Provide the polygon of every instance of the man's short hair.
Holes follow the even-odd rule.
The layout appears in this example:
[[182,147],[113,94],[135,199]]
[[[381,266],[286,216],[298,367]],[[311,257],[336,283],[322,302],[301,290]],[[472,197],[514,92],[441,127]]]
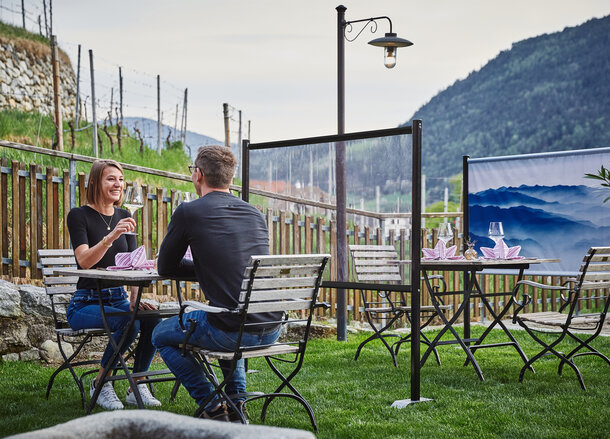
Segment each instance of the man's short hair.
[[195,165],[199,168],[203,175],[208,186],[212,188],[219,188],[224,189],[228,188],[232,181],[237,160],[230,148],[218,145],[207,145],[199,148],[195,161]]

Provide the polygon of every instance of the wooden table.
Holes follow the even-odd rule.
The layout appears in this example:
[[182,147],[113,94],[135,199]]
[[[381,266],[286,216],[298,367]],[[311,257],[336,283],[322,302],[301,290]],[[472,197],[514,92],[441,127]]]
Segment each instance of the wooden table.
[[[509,300],[500,313],[496,314],[488,299],[489,297],[509,295],[513,292],[505,292],[487,293],[482,290],[476,278],[476,273],[486,269],[519,269],[518,280],[522,279],[524,271],[534,264],[561,261],[557,259],[544,259],[532,258],[504,260],[479,258],[475,260],[462,259],[458,260],[421,260],[421,271],[433,304],[445,325],[431,343],[421,359],[420,368],[424,365],[428,357],[437,345],[454,344],[459,344],[466,354],[467,358],[465,365],[472,363],[475,370],[480,379],[484,380],[482,372],[474,357],[474,353],[477,349],[510,345],[515,347],[525,364],[529,360],[502,320],[504,316],[510,309],[512,304]],[[428,273],[434,271],[458,271],[464,274],[464,290],[437,292],[431,286]],[[491,323],[480,337],[472,338],[470,334],[470,298],[479,298],[494,320]],[[463,294],[463,300],[451,319],[447,319],[441,309],[441,296],[453,295],[455,294]],[[482,344],[487,336],[496,325],[500,327],[510,340],[509,342],[486,344]],[[464,318],[464,338],[460,337],[453,325],[462,314]],[[439,341],[448,330],[456,340]],[[474,346],[469,346],[471,342],[475,342]]]
[[[138,309],[143,289],[153,282],[164,279],[154,270],[116,270],[94,269],[57,268],[53,271],[60,275],[90,278],[96,281],[98,293],[101,281],[109,281],[120,285],[137,286],[138,290],[133,312],[119,313],[110,313],[106,314],[103,304],[102,294],[98,294],[104,328],[114,351],[103,373],[103,379],[99,380],[96,386],[95,391],[90,401],[87,413],[90,413],[96,402],[104,382],[124,379],[128,380],[140,409],[145,408],[138,389],[133,377],[146,377],[158,375],[167,375],[171,373],[168,369],[135,373],[131,373],[120,353],[128,335],[136,319],[151,317],[155,318],[172,316],[177,314],[177,310],[165,310],[143,311]],[[118,345],[112,336],[112,332],[107,322],[107,316],[124,314],[132,316]],[[107,376],[108,372],[118,359],[124,375]],[[174,376],[165,378],[145,379],[138,383],[175,380]]]

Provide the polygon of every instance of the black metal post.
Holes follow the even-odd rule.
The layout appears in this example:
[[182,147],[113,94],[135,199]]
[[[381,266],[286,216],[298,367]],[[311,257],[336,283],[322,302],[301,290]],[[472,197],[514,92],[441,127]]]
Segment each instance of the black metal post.
[[242,167],[242,200],[248,202],[249,202],[249,143],[250,143],[248,139],[244,139],[242,142],[242,151],[241,155],[242,161],[241,165]]
[[468,193],[469,178],[468,175],[468,162],[469,156],[465,155],[463,158],[462,190],[462,194],[463,224],[462,228],[463,230],[463,252],[468,248],[467,243],[469,239],[469,216]]
[[[463,251],[465,251],[467,247],[467,242],[469,239],[469,217],[468,194],[468,187],[469,183],[468,172],[468,162],[469,156],[463,156],[462,196],[463,210]],[[470,299],[464,309],[463,315],[464,321],[464,339],[471,339],[470,324]],[[465,271],[463,273],[465,289],[473,287],[476,277],[476,273]],[[470,342],[466,342],[466,345],[470,346]],[[468,287],[469,283],[473,285],[469,286]]]
[[420,272],[421,242],[421,156],[422,120],[413,120],[412,125],[412,210],[411,233],[411,302],[412,310],[411,339],[411,402],[420,401],[420,316],[420,298],[421,292],[420,285],[421,279]]
[[[347,282],[347,250],[346,227],[346,195],[345,144],[342,140],[336,143],[336,162],[335,166],[336,176],[336,201],[337,245],[337,281],[342,282]],[[336,9],[337,13],[337,61],[338,67],[337,71],[338,77],[338,134],[345,134],[345,114],[344,55],[344,39],[343,32],[345,20],[344,19],[346,7],[340,4]],[[346,290],[339,288],[337,292],[337,341],[346,341],[347,326],[346,315],[347,311],[346,296]]]

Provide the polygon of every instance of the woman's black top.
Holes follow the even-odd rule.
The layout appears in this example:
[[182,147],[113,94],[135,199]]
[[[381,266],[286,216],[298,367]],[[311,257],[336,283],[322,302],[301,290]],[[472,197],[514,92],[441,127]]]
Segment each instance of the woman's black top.
[[[121,219],[132,216],[124,209],[114,207],[114,213],[112,216],[102,215],[94,209],[86,205],[81,207],[71,209],[67,217],[67,224],[73,249],[77,249],[81,244],[86,244],[91,248],[99,242],[112,230]],[[115,257],[117,253],[123,252],[127,252],[135,250],[137,244],[135,235],[127,235],[123,234],[116,240],[112,244],[100,261],[90,268],[104,268],[115,265]],[[88,278],[79,278],[77,285],[77,289],[94,289],[97,287],[96,280]],[[101,288],[108,288],[120,286],[113,282],[108,282],[102,281]],[[81,268],[77,261],[78,268]]]

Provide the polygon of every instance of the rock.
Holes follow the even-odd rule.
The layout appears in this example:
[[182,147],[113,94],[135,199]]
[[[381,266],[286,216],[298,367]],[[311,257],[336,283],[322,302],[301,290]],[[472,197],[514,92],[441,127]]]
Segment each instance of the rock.
[[16,287],[12,284],[3,280],[0,280],[0,317],[18,318],[23,316],[23,312],[21,310],[21,297],[19,292]]
[[22,361],[38,361],[40,358],[40,354],[38,348],[34,348],[29,350],[20,352],[19,355],[19,360]]
[[30,325],[27,332],[27,336],[32,346],[40,346],[47,340],[51,340],[55,338],[55,332],[53,328],[53,323],[50,319],[46,324],[42,323],[34,323]]
[[14,439],[113,439],[117,437],[127,437],[133,439],[148,439],[152,437],[165,437],[185,439],[277,439],[281,438],[308,439],[315,439],[314,434],[308,431],[257,425],[245,425],[207,420],[155,410],[125,410],[123,411],[103,412],[77,419],[45,429],[30,432],[10,437]]
[[[330,326],[319,324],[311,323],[309,338],[329,338],[336,335],[336,328]],[[294,323],[286,328],[286,333],[282,334],[282,338],[287,338],[291,339],[302,336],[304,332],[306,324],[305,321],[301,323]]]
[[19,354],[17,353],[10,353],[2,356],[2,360],[5,362],[10,362],[19,361]]
[[27,314],[36,314],[49,317],[52,317],[51,301],[44,288],[30,285],[19,285],[18,287],[21,297],[21,310]]
[[0,319],[0,334],[3,334],[0,338],[0,353],[4,354],[11,352],[16,352],[31,348],[31,345],[27,336],[28,328],[28,322],[24,319]]
[[[40,357],[44,360],[50,363],[59,363],[64,361],[59,349],[57,342],[52,340],[46,340],[40,347]],[[62,342],[62,346],[64,351],[67,356],[70,356],[73,352],[72,345]]]

